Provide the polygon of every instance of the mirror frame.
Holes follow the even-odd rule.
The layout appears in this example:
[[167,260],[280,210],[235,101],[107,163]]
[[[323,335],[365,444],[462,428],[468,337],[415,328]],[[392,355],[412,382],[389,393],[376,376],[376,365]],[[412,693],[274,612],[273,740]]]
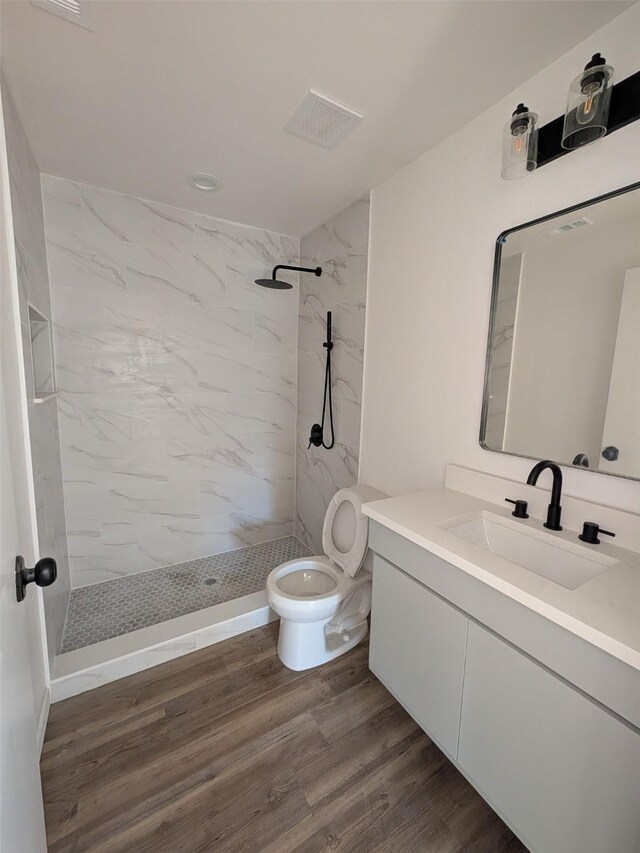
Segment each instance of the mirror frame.
[[[590,206],[640,189],[640,180],[629,185],[542,216],[503,231],[497,237],[495,246],[489,321],[485,360],[479,442],[482,449],[494,453],[538,461],[538,457],[491,448],[486,444],[485,437],[487,423],[489,402],[489,385],[491,362],[491,344],[494,330],[500,277],[500,264],[502,256],[502,248],[508,236],[514,233]],[[562,467],[574,470],[605,475],[639,482],[640,478],[596,469],[572,465],[565,462],[558,462]]]

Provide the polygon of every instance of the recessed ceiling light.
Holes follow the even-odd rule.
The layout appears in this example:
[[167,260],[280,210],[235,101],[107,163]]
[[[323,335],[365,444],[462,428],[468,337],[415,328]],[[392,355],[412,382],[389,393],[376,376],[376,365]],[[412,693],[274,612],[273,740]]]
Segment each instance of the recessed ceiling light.
[[219,190],[222,186],[222,182],[217,178],[210,174],[202,172],[197,172],[187,176],[187,182],[193,187],[201,191],[210,192]]

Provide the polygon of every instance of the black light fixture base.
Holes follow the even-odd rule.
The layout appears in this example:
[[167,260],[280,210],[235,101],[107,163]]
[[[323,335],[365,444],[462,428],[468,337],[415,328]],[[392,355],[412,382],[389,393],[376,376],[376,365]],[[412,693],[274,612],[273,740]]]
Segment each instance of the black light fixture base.
[[[606,136],[640,118],[640,72],[638,72],[611,86],[611,99]],[[562,147],[562,141],[564,122],[564,114],[541,127],[538,132],[538,146],[537,169],[576,149],[566,149]]]

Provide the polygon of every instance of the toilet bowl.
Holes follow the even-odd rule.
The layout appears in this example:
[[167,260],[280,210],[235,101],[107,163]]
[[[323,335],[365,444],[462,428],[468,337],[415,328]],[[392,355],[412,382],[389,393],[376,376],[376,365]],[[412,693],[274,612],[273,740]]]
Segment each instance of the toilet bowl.
[[269,574],[266,586],[268,602],[274,612],[281,617],[278,644],[278,655],[287,668],[298,671],[321,665],[351,649],[363,639],[369,629],[367,620],[371,606],[371,574],[363,568],[368,546],[368,519],[362,512],[362,503],[387,497],[383,493],[363,484],[339,490],[330,503],[325,516],[322,537],[324,555],[297,559],[281,564]]

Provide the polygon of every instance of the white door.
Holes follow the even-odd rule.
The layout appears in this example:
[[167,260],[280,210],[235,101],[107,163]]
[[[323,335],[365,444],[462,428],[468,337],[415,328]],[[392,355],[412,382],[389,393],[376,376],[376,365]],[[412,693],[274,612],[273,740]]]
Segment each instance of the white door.
[[600,458],[598,466],[600,470],[640,478],[640,268],[626,270],[620,314],[603,434],[602,449],[605,455]]
[[14,576],[15,557],[21,553],[30,568],[37,557],[37,534],[26,403],[26,389],[21,345],[17,279],[2,106],[0,99],[0,849],[1,853],[40,853],[47,850],[39,766],[37,721],[46,718],[48,669],[44,641],[42,595],[33,583],[28,586],[26,600],[17,603]]

